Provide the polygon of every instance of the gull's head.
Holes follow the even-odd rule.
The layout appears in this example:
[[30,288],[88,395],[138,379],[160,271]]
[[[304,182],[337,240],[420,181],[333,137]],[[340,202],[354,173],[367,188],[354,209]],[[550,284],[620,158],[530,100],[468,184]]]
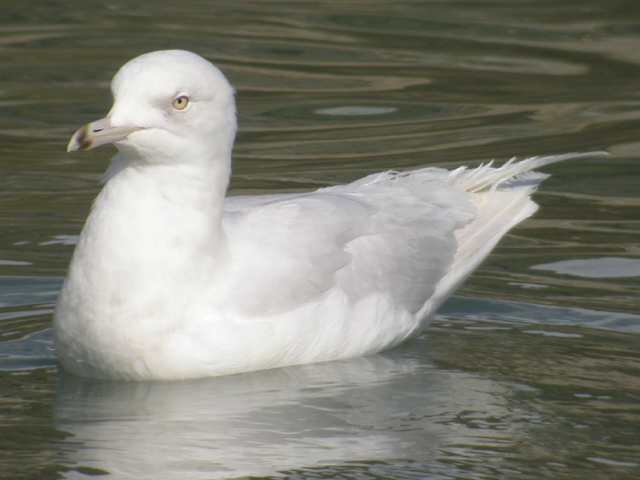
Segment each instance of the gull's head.
[[74,133],[67,147],[67,151],[86,150],[105,144],[114,144],[125,157],[153,163],[178,161],[175,159],[197,159],[206,157],[205,151],[229,155],[236,131],[236,120],[234,90],[221,72],[207,60],[191,52],[179,50],[170,50],[147,53],[133,59],[120,68],[112,81],[111,86],[114,101],[113,106],[106,117],[83,126]]

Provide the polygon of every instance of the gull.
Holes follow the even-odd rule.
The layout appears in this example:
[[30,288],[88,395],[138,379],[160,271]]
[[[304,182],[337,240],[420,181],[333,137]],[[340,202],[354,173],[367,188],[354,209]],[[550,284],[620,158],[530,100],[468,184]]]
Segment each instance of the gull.
[[73,133],[67,151],[86,150],[110,143],[117,149],[78,240],[55,311],[54,324],[57,355],[63,368],[76,375],[121,380],[173,380],[222,375],[368,355],[388,349],[420,333],[446,298],[467,278],[511,228],[537,211],[531,195],[546,175],[532,170],[563,160],[607,155],[601,152],[534,157],[494,167],[491,163],[474,168],[422,168],[405,172],[389,171],[372,174],[351,183],[304,193],[226,197],[231,170],[232,149],[237,128],[234,90],[220,70],[199,55],[179,49],[142,54],[122,66],[111,82],[114,104],[106,117],[90,123]]

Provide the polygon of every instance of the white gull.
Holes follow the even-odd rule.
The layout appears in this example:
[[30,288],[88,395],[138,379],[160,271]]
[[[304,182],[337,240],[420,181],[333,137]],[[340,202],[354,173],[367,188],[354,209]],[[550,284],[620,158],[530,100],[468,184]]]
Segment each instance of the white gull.
[[126,63],[112,80],[114,103],[107,117],[82,127],[71,138],[68,150],[88,149],[111,142],[119,149],[106,175],[106,181],[84,225],[56,308],[54,322],[58,358],[65,369],[82,376],[135,380],[167,380],[220,375],[365,355],[387,349],[420,332],[446,298],[469,276],[508,230],[534,213],[538,206],[529,197],[545,176],[530,170],[565,159],[604,154],[597,152],[531,158],[494,168],[491,164],[472,169],[462,167],[452,171],[436,168],[377,173],[345,185],[325,188],[309,193],[225,198],[231,167],[231,155],[236,129],[235,92],[218,68],[194,53],[175,50],[147,53]]

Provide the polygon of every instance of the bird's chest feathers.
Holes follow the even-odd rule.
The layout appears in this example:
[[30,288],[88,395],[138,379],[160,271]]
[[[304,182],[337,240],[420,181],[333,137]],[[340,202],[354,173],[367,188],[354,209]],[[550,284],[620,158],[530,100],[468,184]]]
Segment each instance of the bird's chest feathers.
[[208,210],[197,208],[181,199],[143,184],[132,184],[123,189],[117,184],[107,185],[98,197],[83,230],[71,265],[68,282],[76,284],[75,292],[83,292],[77,300],[87,308],[108,312],[112,315],[153,315],[152,311],[182,310],[192,301],[190,285],[201,284],[215,269],[215,258],[220,251],[219,233],[213,227],[215,219],[207,218]]

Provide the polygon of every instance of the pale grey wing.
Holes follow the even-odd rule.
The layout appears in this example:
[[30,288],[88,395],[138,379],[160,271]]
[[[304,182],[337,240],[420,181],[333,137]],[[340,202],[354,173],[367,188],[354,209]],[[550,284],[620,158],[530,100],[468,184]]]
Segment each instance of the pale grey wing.
[[247,313],[266,314],[292,310],[303,304],[319,300],[335,288],[344,293],[348,299],[354,302],[372,295],[385,295],[399,308],[415,313],[424,305],[451,264],[456,251],[455,230],[473,218],[474,211],[465,194],[452,190],[438,171],[434,171],[417,179],[411,176],[387,173],[339,187],[324,189],[311,194],[237,198],[228,205],[225,226],[234,257],[233,292],[244,299],[243,307]]
[[349,242],[365,233],[368,220],[368,207],[361,202],[340,196],[314,193],[305,195],[294,195],[264,203],[251,199],[243,209],[238,203],[224,215],[224,227],[233,259],[229,290],[235,299],[241,298],[240,307],[246,314],[267,315],[292,310],[303,304],[317,300],[336,286],[335,274],[352,260],[345,247]]
[[438,284],[447,273],[457,252],[458,244],[455,233],[475,218],[476,210],[467,193],[451,187],[448,181],[448,172],[440,169],[429,168],[406,173],[386,172],[371,175],[348,185],[327,188],[321,191],[364,198],[374,214],[370,218],[367,234],[355,239],[345,247],[352,256],[352,262],[336,275],[342,287],[353,296],[361,298],[376,292],[387,292],[396,305],[412,313],[417,313],[434,293]]

